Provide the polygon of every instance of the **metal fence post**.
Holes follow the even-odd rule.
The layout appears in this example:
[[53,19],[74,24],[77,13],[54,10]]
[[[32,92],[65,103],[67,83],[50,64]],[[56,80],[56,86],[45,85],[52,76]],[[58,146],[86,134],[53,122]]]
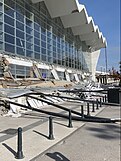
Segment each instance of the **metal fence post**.
[[74,127],[72,125],[72,121],[71,110],[69,110],[69,122],[68,127],[70,128]]
[[89,103],[87,103],[87,115],[90,116],[90,114]]
[[107,98],[105,94],[105,103],[107,100]]
[[81,106],[81,113],[83,119],[84,117],[84,108],[82,104]]
[[104,101],[104,95],[103,97],[103,103]]
[[102,107],[102,99],[100,97],[100,107]]
[[49,118],[49,138],[50,140],[54,140],[53,129],[53,119],[51,115]]
[[17,146],[18,150],[15,158],[18,159],[23,159],[24,158],[22,150],[22,128],[20,126],[18,129],[18,146],[17,144],[18,148]]
[[93,101],[92,106],[92,112],[95,112],[95,106]]
[[97,98],[96,101],[96,110],[100,109],[99,108],[98,103],[99,102]]

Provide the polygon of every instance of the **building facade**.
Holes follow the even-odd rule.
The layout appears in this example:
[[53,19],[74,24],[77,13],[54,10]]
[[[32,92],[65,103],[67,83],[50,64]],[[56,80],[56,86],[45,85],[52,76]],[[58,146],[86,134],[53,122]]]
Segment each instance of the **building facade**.
[[[76,0],[39,0],[0,0],[0,50],[1,56],[5,56],[9,60],[10,64],[10,68],[12,75],[16,78],[24,78],[29,77],[29,72],[33,62],[35,62],[40,70],[44,78],[65,79],[69,81],[74,79],[78,81],[82,79],[82,74],[86,73],[90,74],[94,74],[100,50],[102,48],[106,46],[106,42],[102,34],[94,23],[92,18],[88,16],[85,7]],[[98,57],[93,61],[93,52],[96,53],[95,57]],[[65,6],[63,6],[65,1]],[[52,6],[55,5],[55,7]]]

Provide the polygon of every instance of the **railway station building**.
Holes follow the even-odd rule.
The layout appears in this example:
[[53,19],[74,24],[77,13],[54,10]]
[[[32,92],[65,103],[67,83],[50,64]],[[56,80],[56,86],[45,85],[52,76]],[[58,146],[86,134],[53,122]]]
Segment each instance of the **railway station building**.
[[25,78],[29,77],[29,72],[31,67],[34,62],[41,72],[43,78],[52,79],[72,81],[73,79],[78,82],[88,76],[95,80],[95,75],[96,67],[100,52],[101,48],[106,48],[106,40],[99,28],[95,23],[92,17],[88,16],[87,10],[83,4],[80,4],[78,0],[0,0],[0,55],[6,57],[10,64],[10,70],[14,78]]

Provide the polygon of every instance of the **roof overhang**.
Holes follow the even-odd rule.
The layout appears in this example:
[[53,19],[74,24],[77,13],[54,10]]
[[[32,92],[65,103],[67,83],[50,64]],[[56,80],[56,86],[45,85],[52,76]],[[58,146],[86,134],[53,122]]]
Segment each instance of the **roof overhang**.
[[79,3],[78,0],[44,0],[45,3],[50,14],[52,18],[59,17],[66,15],[68,15],[74,12],[78,11],[78,7]]
[[86,43],[88,46],[92,46],[96,44],[102,43],[102,39],[100,39],[94,40],[96,39],[93,40],[89,41],[91,40],[86,41]]
[[79,5],[78,10],[77,12],[72,13],[68,15],[62,16],[61,17],[62,22],[65,28],[73,27],[82,25],[87,24],[89,23],[90,19],[87,14],[87,12],[84,6],[85,5]]
[[95,27],[92,17],[89,17],[89,19],[90,19],[88,24],[84,24],[79,26],[72,27],[73,34],[76,35],[80,35],[92,32],[95,30]]
[[91,16],[90,18],[87,13],[86,9],[84,5],[79,4],[78,0],[32,0],[33,3],[37,3],[43,1],[44,1],[47,8],[52,18],[60,17],[63,24],[64,28],[72,28],[72,31],[74,35],[79,35],[81,41],[85,41],[86,45],[93,48],[97,49],[99,48],[106,47],[107,44],[105,39],[102,34],[99,30],[98,26],[95,25],[93,20]]
[[99,39],[99,35],[97,29],[95,33],[94,31],[90,33],[86,33],[81,35],[80,36],[81,41],[85,41],[90,40]]
[[96,49],[94,50],[98,50],[102,48],[106,48],[107,44],[106,40],[102,35],[102,38],[97,41],[93,44],[92,43],[91,48]]

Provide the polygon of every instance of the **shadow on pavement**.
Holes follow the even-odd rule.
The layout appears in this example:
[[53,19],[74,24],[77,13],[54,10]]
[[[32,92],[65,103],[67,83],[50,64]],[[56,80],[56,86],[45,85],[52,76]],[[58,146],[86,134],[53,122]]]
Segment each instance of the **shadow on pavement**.
[[65,124],[54,121],[55,124],[57,124],[67,127],[67,125],[65,125]]
[[59,152],[56,152],[52,153],[46,153],[47,156],[55,160],[56,161],[71,161],[69,159],[64,156],[64,155]]
[[120,137],[121,127],[119,125],[115,124],[99,124],[101,125],[97,124],[99,125],[94,125],[94,126],[89,124],[88,126],[87,124],[86,130],[88,130],[92,132],[93,136],[98,137],[102,139],[110,140],[115,139],[119,139]]
[[6,147],[15,157],[17,154],[11,147],[4,143],[1,144]]
[[35,130],[32,131],[48,139],[49,137]]

